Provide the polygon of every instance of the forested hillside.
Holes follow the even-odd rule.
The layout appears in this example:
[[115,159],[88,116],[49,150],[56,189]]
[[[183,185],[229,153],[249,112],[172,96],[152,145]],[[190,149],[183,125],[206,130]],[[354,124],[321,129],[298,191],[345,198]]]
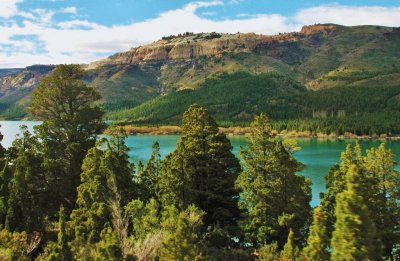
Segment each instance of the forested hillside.
[[[320,195],[321,203],[313,209],[310,205],[312,194],[310,181],[299,173],[305,167],[293,155],[300,149],[295,142],[275,137],[269,117],[262,112],[252,120],[246,148],[240,148],[238,159],[232,152],[232,146],[227,136],[219,131],[218,124],[206,109],[196,104],[187,108],[182,117],[182,136],[178,139],[175,149],[162,160],[158,141],[153,143],[151,156],[144,165],[141,161],[135,167],[129,160],[129,149],[125,143],[126,134],[118,128],[112,130],[109,137],[99,137],[104,127],[102,109],[97,102],[101,98],[98,92],[83,81],[85,72],[78,65],[59,65],[43,79],[33,94],[27,111],[44,121],[31,134],[25,126],[10,148],[0,148],[0,260],[68,261],[73,260],[177,260],[245,261],[282,260],[398,260],[400,256],[400,193],[400,181],[393,153],[382,144],[365,152],[359,144],[349,145],[342,154],[340,163],[333,166],[326,175],[326,192]],[[284,78],[259,79],[273,88],[273,83]],[[287,86],[294,94],[303,92],[289,81]]]
[[134,124],[179,124],[181,115],[187,107],[194,103],[207,107],[212,115],[224,126],[242,125],[247,126],[253,116],[262,112],[268,112],[273,121],[274,127],[277,131],[287,130],[319,132],[330,134],[334,133],[341,135],[348,131],[357,135],[388,134],[400,134],[400,127],[397,120],[400,115],[400,86],[347,86],[309,91],[300,84],[290,78],[274,73],[252,75],[248,73],[222,74],[214,79],[208,79],[200,88],[193,90],[174,91],[167,95],[158,97],[131,109],[106,113],[106,119],[125,120]]
[[[273,120],[288,121],[303,119],[305,123],[321,119],[321,129],[328,131],[326,125],[334,126],[360,119],[355,125],[339,131],[362,132],[368,134],[372,131],[390,134],[398,134],[398,127],[392,123],[398,112],[400,80],[400,68],[397,63],[400,58],[400,29],[377,26],[361,26],[349,27],[331,24],[319,24],[303,27],[302,31],[271,36],[251,34],[185,33],[181,35],[165,37],[158,41],[123,52],[85,66],[87,75],[84,81],[102,94],[101,102],[106,110],[108,119],[147,124],[179,122],[179,116],[189,104],[195,102],[206,106],[219,122],[226,124],[249,124],[251,117],[262,111],[268,112]],[[30,99],[30,94],[41,78],[55,67],[49,66],[34,66],[19,70],[4,71],[0,78],[0,114],[7,119],[26,117],[25,109]],[[365,130],[365,117],[377,119]],[[390,121],[378,130],[382,117]],[[295,123],[289,126],[299,126]]]

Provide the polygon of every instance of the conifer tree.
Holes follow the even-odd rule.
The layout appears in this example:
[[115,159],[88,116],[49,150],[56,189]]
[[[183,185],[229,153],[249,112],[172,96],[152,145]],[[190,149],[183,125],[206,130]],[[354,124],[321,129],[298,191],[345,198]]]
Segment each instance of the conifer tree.
[[345,152],[342,155],[340,165],[332,167],[326,178],[327,188],[326,193],[322,193],[321,204],[328,216],[327,231],[330,236],[334,228],[336,199],[337,195],[346,189],[346,172],[352,164],[357,166],[358,170],[361,174],[361,179],[360,181],[362,193],[365,203],[369,209],[370,216],[377,229],[379,236],[384,247],[383,254],[388,258],[392,258],[392,253],[396,245],[400,240],[400,234],[396,228],[400,223],[398,202],[400,195],[400,185],[399,172],[395,170],[396,164],[393,153],[382,144],[377,148],[372,148],[367,151],[366,156],[363,156],[361,147],[358,142],[355,146],[348,145]]
[[66,216],[65,211],[63,206],[61,206],[60,209],[59,213],[58,234],[58,239],[57,244],[53,247],[52,251],[49,256],[49,260],[59,261],[63,260],[67,261],[72,259],[72,254],[68,245],[68,238],[66,234]]
[[197,206],[202,210],[206,212],[204,220],[206,225],[219,225],[223,227],[235,226],[240,214],[237,205],[237,191],[234,186],[234,183],[240,170],[240,164],[232,152],[232,147],[229,141],[225,135],[220,133],[216,122],[209,114],[207,110],[197,105],[193,105],[184,113],[183,120],[183,134],[178,141],[176,148],[163,162],[159,180],[158,196],[160,197],[163,206],[174,206],[181,210],[186,209],[189,205],[193,204]]
[[22,127],[22,136],[14,141],[13,145],[10,149],[10,164],[13,174],[8,186],[7,213],[5,223],[5,227],[11,231],[25,231],[29,232],[42,230],[43,226],[44,217],[46,213],[46,207],[48,192],[48,186],[43,187],[44,184],[40,182],[40,176],[43,170],[42,167],[43,161],[37,150],[38,146],[37,139],[30,134],[26,127]]
[[51,73],[43,78],[38,87],[32,92],[32,100],[27,111],[36,118],[44,121],[41,125],[35,127],[35,133],[41,141],[40,149],[44,159],[42,180],[42,184],[49,184],[48,188],[52,191],[52,201],[48,202],[48,207],[52,209],[53,213],[57,212],[62,203],[70,212],[75,204],[77,193],[76,189],[79,185],[82,162],[88,150],[94,146],[98,135],[105,126],[102,119],[103,111],[95,102],[100,99],[99,93],[92,87],[86,86],[84,79],[85,71],[78,65],[58,65]]
[[327,229],[328,237],[331,238],[331,237],[336,219],[335,216],[336,198],[339,193],[343,192],[346,188],[346,175],[349,168],[353,165],[355,165],[362,169],[362,161],[363,163],[361,145],[357,142],[355,146],[348,144],[344,152],[341,153],[341,161],[339,165],[337,164],[332,167],[329,171],[325,178],[326,182],[326,192],[320,194],[321,200],[321,204],[324,210],[327,215]]
[[10,182],[12,178],[12,172],[11,167],[8,162],[9,161],[6,161],[2,170],[0,173],[0,224],[5,224],[6,217],[8,206],[7,202],[10,194],[9,192],[9,188]]
[[124,142],[124,136],[116,136],[112,137],[109,141],[103,139],[98,142],[97,146],[89,150],[82,167],[83,171],[81,175],[81,184],[78,188],[77,208],[72,212],[71,217],[72,223],[75,230],[75,238],[78,240],[87,240],[90,242],[97,242],[100,238],[101,232],[106,228],[111,226],[111,218],[110,199],[113,200],[117,195],[122,201],[117,203],[122,206],[126,205],[128,201],[132,199],[135,192],[134,184],[132,180],[133,166],[128,160],[127,151],[128,149]]
[[106,227],[102,232],[100,236],[100,240],[96,245],[95,253],[92,255],[96,261],[115,261],[124,260],[121,253],[120,244],[118,240],[118,238],[115,232],[109,227]]
[[152,198],[156,198],[157,194],[157,185],[160,171],[161,167],[161,159],[159,143],[155,142],[152,146],[152,153],[149,160],[146,165],[145,170],[140,173],[139,177],[140,181],[141,197],[143,201],[148,201]]
[[279,249],[282,249],[289,233],[289,228],[292,228],[294,232],[302,239],[303,229],[307,223],[311,213],[311,209],[309,203],[311,199],[311,193],[310,182],[302,176],[295,174],[302,168],[302,164],[295,160],[291,152],[288,151],[280,141],[275,140],[272,134],[272,129],[268,117],[264,114],[257,116],[252,124],[252,133],[248,139],[247,150],[241,150],[240,154],[243,164],[243,171],[237,180],[236,184],[241,191],[239,205],[245,211],[246,215],[242,223],[242,227],[245,233],[247,240],[256,247],[268,244],[277,241]]
[[161,207],[158,202],[154,199],[150,199],[147,204],[142,201],[138,199],[135,199],[128,203],[125,208],[127,214],[131,220],[133,235],[136,240],[144,240],[148,235],[153,233],[157,231],[161,228],[161,218],[160,213]]
[[275,242],[270,244],[262,246],[259,250],[259,260],[262,261],[280,261],[280,254],[277,243]]
[[72,211],[71,218],[71,225],[74,229],[75,239],[81,241],[97,242],[100,238],[100,234],[104,227],[110,225],[110,212],[106,205],[107,183],[107,178],[101,170],[100,172],[101,159],[104,153],[96,147],[89,150],[87,155],[84,160],[82,168],[81,181],[82,182],[78,189],[77,208]]
[[175,208],[173,206],[167,207],[163,223],[163,226],[166,231],[166,235],[164,237],[163,246],[160,256],[161,260],[194,260],[200,253],[201,228],[203,225],[202,219],[205,213],[193,205],[190,205],[185,211],[180,212]]
[[332,246],[333,250],[331,258],[333,261],[338,260],[380,260],[380,242],[377,236],[374,224],[370,217],[370,213],[363,197],[363,190],[360,181],[362,181],[362,175],[355,164],[348,169],[346,180],[346,189],[338,195],[336,200],[337,202],[335,212],[336,219],[335,228],[332,238]]
[[329,244],[329,238],[327,233],[326,228],[327,217],[322,207],[323,206],[318,206],[314,209],[313,218],[313,222],[310,228],[309,236],[307,240],[307,246],[303,249],[302,256],[307,260],[318,261],[322,261],[329,260],[329,254],[328,250]]
[[370,179],[368,191],[368,198],[367,202],[379,235],[384,247],[384,256],[385,256],[393,260],[393,252],[395,245],[400,243],[400,231],[396,228],[400,226],[400,209],[399,205],[400,199],[400,173],[395,169],[396,165],[393,152],[387,149],[383,142],[378,148],[372,148],[368,150],[365,159],[365,169]]
[[294,238],[294,233],[292,229],[290,229],[290,231],[288,235],[287,241],[281,253],[281,259],[286,261],[295,261],[299,255],[299,250],[295,243]]

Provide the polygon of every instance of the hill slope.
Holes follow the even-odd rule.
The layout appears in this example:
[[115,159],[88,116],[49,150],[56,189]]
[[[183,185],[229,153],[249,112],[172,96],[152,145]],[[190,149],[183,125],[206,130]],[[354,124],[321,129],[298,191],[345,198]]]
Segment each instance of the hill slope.
[[[106,59],[86,65],[88,84],[93,85],[101,91],[108,119],[121,119],[138,122],[173,122],[184,107],[191,103],[196,102],[209,107],[220,121],[247,122],[253,113],[264,110],[276,119],[284,119],[325,117],[340,114],[342,118],[352,114],[369,113],[371,101],[380,100],[385,106],[373,106],[378,112],[383,113],[394,107],[399,100],[398,90],[400,85],[400,29],[375,26],[364,26],[348,27],[330,24],[306,26],[299,32],[270,36],[251,34],[186,33],[182,35],[165,37],[153,43],[116,54]],[[44,71],[38,70],[41,66],[33,66],[22,70],[6,71],[0,75],[0,114],[4,117],[10,118],[23,116],[23,109],[29,100],[29,95],[40,79],[51,70],[51,66]],[[385,98],[374,99],[384,93]],[[325,102],[331,100],[330,104]]]

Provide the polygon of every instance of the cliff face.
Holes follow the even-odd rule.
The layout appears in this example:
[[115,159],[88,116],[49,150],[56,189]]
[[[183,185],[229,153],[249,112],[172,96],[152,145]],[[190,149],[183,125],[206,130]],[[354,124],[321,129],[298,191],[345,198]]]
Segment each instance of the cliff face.
[[[288,33],[271,36],[243,33],[232,34],[204,33],[198,34],[186,33],[182,35],[165,37],[158,41],[123,52],[85,66],[88,73],[87,82],[101,91],[107,110],[117,110],[136,106],[149,99],[166,94],[171,90],[194,89],[202,85],[207,78],[212,78],[219,74],[243,71],[255,74],[275,72],[293,79],[310,89],[333,88],[337,86],[357,85],[361,84],[366,85],[379,82],[380,77],[386,79],[382,84],[400,84],[400,80],[393,74],[400,73],[400,68],[397,64],[400,57],[398,49],[400,38],[399,28],[392,28],[377,26],[363,26],[349,27],[331,24],[319,24],[303,27],[300,32]],[[33,66],[20,70],[0,70],[0,104],[5,98],[23,90],[25,96],[36,86],[42,77],[52,70],[55,66]]]
[[96,65],[111,64],[138,64],[151,62],[182,59],[186,60],[212,56],[216,57],[220,57],[225,53],[239,53],[244,52],[251,53],[262,45],[267,43],[288,41],[290,42],[297,41],[301,38],[301,34],[288,34],[284,37],[280,36],[267,36],[252,34],[238,34],[233,35],[223,34],[216,34],[212,36],[206,34],[178,37],[166,40],[161,40],[145,46],[134,48],[127,52],[117,54]]
[[10,72],[6,75],[0,78],[0,96],[5,96],[9,95],[18,90],[32,89],[39,83],[43,76],[47,74],[55,68],[51,65],[34,65],[21,70],[15,70]]
[[199,34],[188,34],[175,37],[165,37],[163,39],[147,45],[131,49],[130,51],[116,54],[102,61],[93,63],[89,68],[94,68],[106,64],[139,64],[143,63],[165,61],[170,59],[174,60],[181,59],[188,60],[203,57],[220,57],[226,53],[234,53],[251,52],[263,50],[272,54],[275,50],[268,50],[270,47],[275,48],[282,45],[290,46],[291,43],[297,43],[306,37],[318,34],[322,34],[328,36],[338,29],[338,25],[314,25],[312,26],[304,26],[299,33],[290,33],[277,35],[273,36],[257,35],[253,33],[243,34],[239,33],[235,34],[219,34],[215,33]]

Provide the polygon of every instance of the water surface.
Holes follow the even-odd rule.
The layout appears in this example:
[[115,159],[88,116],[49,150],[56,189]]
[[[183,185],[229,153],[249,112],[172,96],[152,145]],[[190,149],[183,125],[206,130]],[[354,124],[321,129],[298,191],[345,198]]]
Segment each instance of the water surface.
[[[304,138],[297,139],[299,145],[302,149],[294,154],[296,158],[307,166],[300,173],[312,181],[312,185],[313,199],[311,203],[314,207],[319,201],[319,193],[325,191],[325,182],[324,178],[330,167],[339,162],[341,153],[349,143],[355,144],[355,140],[326,139]],[[161,155],[164,157],[173,150],[180,135],[139,135],[137,136],[128,136],[126,143],[130,149],[129,156],[132,162],[137,163],[139,160],[145,163],[151,154],[152,144],[157,140],[160,144]],[[0,130],[4,137],[2,142],[3,146],[7,147],[11,146],[12,141],[19,132],[19,126],[25,124],[32,131],[33,126],[39,124],[39,122],[25,121],[0,121],[1,126]],[[230,138],[233,148],[233,152],[237,155],[239,146],[246,146],[246,141],[244,136],[231,136]],[[396,155],[396,161],[400,162],[400,141],[396,141],[386,140],[387,147],[392,149]],[[362,140],[361,144],[364,149],[370,148],[379,145],[383,140]]]

